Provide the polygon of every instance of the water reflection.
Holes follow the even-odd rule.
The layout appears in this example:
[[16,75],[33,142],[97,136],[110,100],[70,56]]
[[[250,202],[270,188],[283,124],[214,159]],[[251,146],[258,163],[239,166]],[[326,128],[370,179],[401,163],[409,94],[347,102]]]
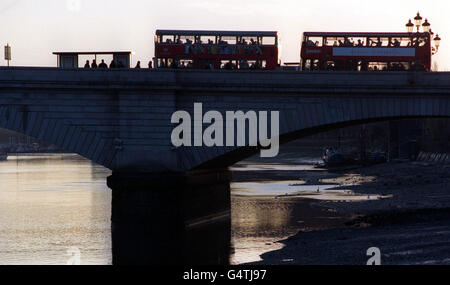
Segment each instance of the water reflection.
[[69,258],[66,251],[70,247],[78,247],[81,252],[81,264],[111,264],[111,237],[110,230],[111,194],[104,179],[110,174],[107,169],[96,165],[75,155],[59,155],[17,156],[9,156],[8,161],[0,162],[0,264],[66,264]]

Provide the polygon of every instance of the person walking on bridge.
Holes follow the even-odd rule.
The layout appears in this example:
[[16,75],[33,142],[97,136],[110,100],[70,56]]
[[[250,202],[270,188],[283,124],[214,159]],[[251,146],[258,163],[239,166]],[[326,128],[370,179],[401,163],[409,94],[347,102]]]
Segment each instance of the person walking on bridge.
[[103,58],[100,64],[99,63],[99,68],[104,68],[104,69],[108,68],[107,64],[105,62]]

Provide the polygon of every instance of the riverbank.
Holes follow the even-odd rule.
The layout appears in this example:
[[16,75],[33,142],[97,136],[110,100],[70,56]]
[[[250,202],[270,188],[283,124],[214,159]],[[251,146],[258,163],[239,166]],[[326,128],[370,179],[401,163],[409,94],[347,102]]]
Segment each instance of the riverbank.
[[[381,248],[384,264],[448,264],[450,256],[446,257],[446,252],[450,253],[450,245],[446,241],[450,235],[450,210],[450,166],[431,163],[402,161],[332,172],[322,169],[302,168],[297,162],[304,161],[301,154],[292,152],[277,162],[264,164],[263,170],[254,168],[259,159],[246,161],[236,167],[239,170],[234,172],[234,183],[244,183],[252,181],[269,184],[275,181],[290,181],[285,194],[275,195],[269,198],[284,201],[301,198],[305,211],[299,216],[294,213],[297,218],[308,220],[308,226],[297,225],[297,232],[279,242],[279,247],[261,255],[261,260],[253,264],[365,264],[368,258],[366,254],[367,249],[374,246]],[[313,219],[318,213],[326,213],[327,219]],[[250,167],[254,171],[239,171]],[[301,184],[305,189],[295,189]],[[311,187],[317,188],[315,192]]]

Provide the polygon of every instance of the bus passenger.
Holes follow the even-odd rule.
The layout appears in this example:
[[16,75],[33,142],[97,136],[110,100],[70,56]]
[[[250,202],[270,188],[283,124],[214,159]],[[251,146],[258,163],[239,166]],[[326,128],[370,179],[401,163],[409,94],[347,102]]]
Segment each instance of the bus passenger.
[[226,63],[224,67],[226,68],[224,69],[231,70],[233,69],[233,64],[231,60],[228,60],[230,61]]
[[148,66],[149,70],[150,69],[154,68],[152,66],[152,61],[149,61]]
[[100,64],[99,63],[99,68],[106,69],[104,68],[108,68],[107,64],[103,61],[105,60],[103,58]]
[[135,67],[136,69],[140,69],[141,67],[141,63],[142,62],[138,61]]
[[92,63],[91,68],[98,68],[98,66],[96,62],[96,59],[94,59]]
[[336,47],[338,46],[338,42],[336,41],[335,40],[333,46]]
[[260,46],[256,46],[256,54],[259,55],[263,55],[263,51],[261,47]]
[[188,42],[186,43],[184,49],[185,47],[185,54],[189,54],[191,49],[191,44]]
[[86,60],[86,65],[85,63],[84,68],[90,68],[90,65],[89,60]]
[[117,68],[117,66],[114,60],[112,60],[109,67],[110,69],[115,68]]
[[217,49],[217,45],[212,45],[211,48],[211,54],[216,55],[218,51]]

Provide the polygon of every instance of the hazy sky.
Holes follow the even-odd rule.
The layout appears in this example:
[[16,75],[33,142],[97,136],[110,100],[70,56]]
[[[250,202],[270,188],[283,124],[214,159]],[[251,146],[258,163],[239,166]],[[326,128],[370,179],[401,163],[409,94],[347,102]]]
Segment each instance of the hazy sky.
[[[52,51],[130,50],[134,52],[133,61],[141,60],[144,64],[153,57],[154,51],[153,35],[156,29],[206,29],[229,30],[274,30],[279,32],[281,36],[283,62],[299,61],[300,38],[303,31],[312,31],[403,32],[408,19],[413,18],[418,11],[431,22],[433,31],[439,33],[442,39],[440,52],[434,59],[438,61],[440,70],[450,70],[450,23],[447,16],[450,9],[450,1],[440,0],[419,1],[415,0],[378,0],[374,1],[352,0],[324,0],[318,1],[282,0],[126,0],[0,0],[0,46],[9,42],[13,50],[13,65],[56,66],[56,56],[52,55]],[[5,61],[1,60],[0,65],[6,65]],[[3,59],[3,49],[0,58]]]

